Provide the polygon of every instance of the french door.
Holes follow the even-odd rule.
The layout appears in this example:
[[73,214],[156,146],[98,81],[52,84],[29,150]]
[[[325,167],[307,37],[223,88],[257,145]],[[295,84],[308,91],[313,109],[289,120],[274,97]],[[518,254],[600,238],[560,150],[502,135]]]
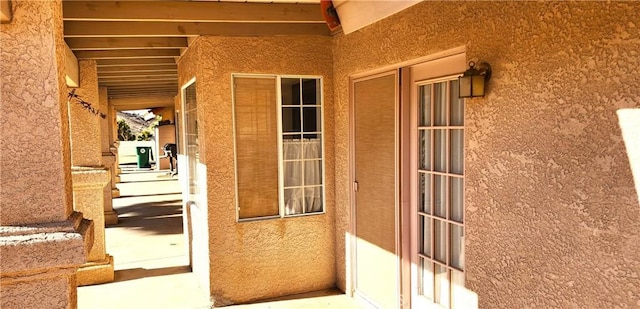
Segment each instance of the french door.
[[411,300],[413,308],[456,308],[461,306],[460,300],[465,299],[464,246],[464,136],[465,132],[464,113],[464,100],[458,98],[459,88],[457,78],[459,74],[431,78],[434,74],[434,67],[441,67],[447,62],[419,65],[411,68],[411,118],[410,143],[411,223],[411,277],[412,295]]

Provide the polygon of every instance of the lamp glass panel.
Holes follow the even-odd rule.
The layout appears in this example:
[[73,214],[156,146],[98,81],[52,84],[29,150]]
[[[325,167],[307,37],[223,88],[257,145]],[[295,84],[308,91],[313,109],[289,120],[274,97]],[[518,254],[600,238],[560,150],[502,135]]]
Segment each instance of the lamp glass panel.
[[485,80],[484,76],[480,75],[481,76],[473,76],[472,79],[472,96],[475,97],[484,96],[485,94],[485,90],[484,92],[485,86]]
[[464,76],[459,78],[459,97],[461,98],[470,97],[471,95],[471,76]]

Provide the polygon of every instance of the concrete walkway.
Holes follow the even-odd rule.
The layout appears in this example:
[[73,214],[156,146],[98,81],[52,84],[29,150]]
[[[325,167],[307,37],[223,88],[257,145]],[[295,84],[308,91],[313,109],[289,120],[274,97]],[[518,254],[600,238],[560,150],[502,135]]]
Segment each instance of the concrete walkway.
[[[181,195],[177,177],[170,178],[165,172],[137,171],[126,167],[121,175],[121,183],[117,185],[122,196],[113,200],[114,209],[119,213],[119,224],[106,228],[106,243],[107,253],[115,257],[115,282],[78,288],[78,309],[84,309],[166,309],[186,309],[211,308],[208,294],[199,287],[188,265],[187,251],[182,226]],[[269,309],[326,308],[359,308],[352,299],[336,290],[330,290],[291,296],[258,303],[225,307],[232,309]]]

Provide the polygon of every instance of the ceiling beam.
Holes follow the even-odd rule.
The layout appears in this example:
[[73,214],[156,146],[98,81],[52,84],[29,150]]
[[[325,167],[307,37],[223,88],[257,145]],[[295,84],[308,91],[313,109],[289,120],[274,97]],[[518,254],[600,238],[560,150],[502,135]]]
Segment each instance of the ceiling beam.
[[152,65],[176,65],[175,59],[169,58],[140,58],[136,59],[97,59],[97,66],[99,71],[103,67],[111,67],[132,66],[138,66],[143,65],[147,66]]
[[137,49],[135,50],[104,50],[80,51],[76,51],[75,54],[78,59],[106,59],[129,58],[171,58],[180,56],[180,49]]
[[123,77],[142,76],[161,76],[165,77],[168,76],[172,76],[177,77],[177,70],[167,70],[165,71],[140,72],[98,72],[99,78],[119,78]]
[[330,32],[325,24],[268,23],[209,23],[187,22],[112,22],[98,21],[94,22],[88,21],[64,21],[65,38],[84,37],[175,37],[206,35],[231,36],[262,35],[330,35]]
[[141,65],[137,66],[124,66],[102,67],[98,67],[98,74],[106,73],[110,73],[123,72],[121,73],[130,72],[148,72],[171,71],[177,71],[177,65]]
[[219,2],[181,1],[177,2],[161,1],[148,2],[144,1],[63,1],[64,20],[143,21],[204,22],[291,22],[318,23],[324,24],[319,3],[310,4],[245,3]]
[[120,38],[107,37],[103,38],[68,38],[65,40],[72,50],[100,50],[123,49],[172,49],[187,48],[188,46],[187,39],[183,37],[149,37],[127,38]]
[[178,88],[178,83],[173,81],[164,81],[166,80],[152,81],[145,80],[143,81],[119,81],[99,82],[100,86],[115,87],[125,87],[140,88],[156,86],[161,87],[173,87]]
[[10,0],[0,0],[0,23],[9,23],[12,19],[12,5]]
[[74,88],[79,87],[80,80],[79,75],[79,67],[78,60],[74,54],[69,47],[65,43],[65,74],[66,86]]
[[117,109],[124,107],[128,108],[131,106],[135,106],[144,108],[153,107],[171,107],[175,106],[174,96],[146,96],[142,97],[116,98],[109,99],[109,103]]

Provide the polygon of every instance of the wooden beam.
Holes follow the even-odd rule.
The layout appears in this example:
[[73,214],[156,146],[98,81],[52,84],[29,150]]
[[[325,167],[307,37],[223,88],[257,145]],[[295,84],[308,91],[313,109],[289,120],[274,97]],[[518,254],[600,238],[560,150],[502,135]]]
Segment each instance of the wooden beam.
[[153,82],[160,81],[164,82],[169,83],[177,82],[178,78],[173,76],[169,77],[149,77],[141,76],[139,77],[135,76],[133,77],[125,78],[109,79],[105,79],[99,78],[98,82],[101,84],[117,83],[126,82]]
[[65,38],[84,37],[175,37],[206,35],[235,36],[262,35],[330,35],[330,32],[325,24],[281,23],[208,23],[186,22],[109,22],[99,21],[95,22],[87,21],[64,21],[65,34]]
[[165,77],[170,76],[177,77],[177,70],[167,70],[165,71],[140,72],[98,72],[98,76],[105,79],[110,78],[119,78],[137,76],[161,76]]
[[109,50],[101,51],[103,50],[85,51],[76,51],[75,54],[78,59],[107,59],[130,58],[171,58],[180,56],[180,49],[137,49],[135,50]]
[[98,67],[98,74],[107,73],[113,73],[120,72],[124,73],[129,72],[148,72],[171,71],[177,71],[177,65],[141,65],[137,66],[124,66],[102,67]]
[[147,66],[152,65],[176,65],[175,59],[169,58],[139,58],[137,59],[97,59],[97,65],[98,69],[105,67],[111,67],[118,66],[116,67],[127,66],[138,66],[143,65]]
[[136,95],[124,94],[114,96],[110,95],[111,99],[109,101],[112,106],[119,110],[129,110],[150,108],[157,107],[175,107],[175,94],[168,94],[160,92],[157,94],[140,94]]
[[0,0],[0,23],[9,23],[12,19],[12,5],[10,0]]
[[188,46],[187,39],[183,37],[150,37],[128,38],[117,38],[110,37],[106,38],[68,38],[65,40],[72,50],[100,50],[123,49],[172,49],[187,48]]
[[66,86],[74,88],[79,87],[80,80],[79,77],[79,67],[78,60],[74,54],[71,50],[68,45],[65,44],[65,74]]
[[172,87],[178,88],[178,83],[173,81],[114,81],[112,82],[99,82],[100,86],[115,87],[125,87],[140,88],[161,86]]
[[160,1],[155,2],[139,1],[63,1],[64,20],[93,20],[116,21],[141,21],[206,22],[291,22],[324,23],[319,4],[291,4],[257,3],[209,2],[182,1],[178,2]]

